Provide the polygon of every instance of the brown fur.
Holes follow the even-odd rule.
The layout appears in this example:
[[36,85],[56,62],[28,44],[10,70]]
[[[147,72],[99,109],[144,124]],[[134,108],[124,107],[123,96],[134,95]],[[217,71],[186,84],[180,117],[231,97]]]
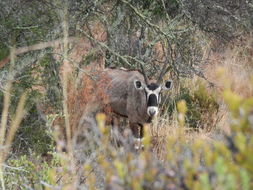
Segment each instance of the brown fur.
[[140,71],[136,70],[130,70],[111,68],[106,68],[101,74],[102,78],[107,78],[107,84],[104,84],[104,92],[108,98],[108,102],[107,102],[111,109],[114,113],[120,116],[126,117],[128,118],[133,135],[137,138],[141,138],[143,135],[143,124],[147,123],[149,118],[147,112],[147,108],[146,97],[145,92],[141,90],[137,90],[134,86],[134,80],[138,80],[145,84],[144,78]]

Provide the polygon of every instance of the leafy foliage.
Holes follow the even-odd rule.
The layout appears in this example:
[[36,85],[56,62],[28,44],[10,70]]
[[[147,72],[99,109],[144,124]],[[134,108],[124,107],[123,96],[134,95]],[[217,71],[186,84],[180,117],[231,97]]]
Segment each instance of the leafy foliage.
[[186,125],[191,129],[199,130],[202,129],[206,131],[210,131],[218,126],[217,125],[217,124],[220,118],[219,119],[218,113],[219,109],[219,105],[215,97],[212,93],[208,92],[206,88],[202,82],[198,81],[195,85],[196,85],[194,89],[189,89],[189,87],[184,87],[184,85],[182,85],[180,93],[175,99],[168,107],[168,111],[171,115],[172,114],[176,106],[174,102],[180,101],[181,100],[185,100],[188,109],[186,113]]

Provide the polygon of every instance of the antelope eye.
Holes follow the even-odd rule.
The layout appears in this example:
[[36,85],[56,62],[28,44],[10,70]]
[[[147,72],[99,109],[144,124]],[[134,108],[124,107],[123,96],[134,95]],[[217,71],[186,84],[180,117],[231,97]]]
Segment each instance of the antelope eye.
[[172,81],[171,80],[167,80],[169,81],[166,81],[163,87],[164,90],[168,90],[171,89],[172,85]]
[[138,90],[142,90],[143,89],[143,85],[141,81],[135,80],[134,83],[135,88]]
[[141,88],[141,82],[140,81],[136,81],[136,83],[135,83],[137,88]]

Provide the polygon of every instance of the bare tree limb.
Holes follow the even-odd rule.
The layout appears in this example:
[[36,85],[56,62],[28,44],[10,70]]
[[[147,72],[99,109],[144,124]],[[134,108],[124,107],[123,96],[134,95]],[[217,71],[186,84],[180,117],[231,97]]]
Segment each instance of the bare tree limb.
[[[17,48],[15,52],[15,54],[16,56],[22,54],[32,51],[40,50],[51,47],[56,47],[63,43],[63,39],[58,39],[53,41],[47,42],[42,42],[34,45],[23,47]],[[6,64],[10,61],[10,56],[9,56],[0,61],[0,70]],[[77,42],[81,39],[74,37],[69,37],[68,40],[71,43]]]
[[128,5],[142,20],[156,31],[161,34],[165,36],[166,37],[173,38],[175,37],[171,34],[166,33],[158,26],[152,23],[142,14],[131,4],[127,1],[123,0],[119,0],[122,2]]

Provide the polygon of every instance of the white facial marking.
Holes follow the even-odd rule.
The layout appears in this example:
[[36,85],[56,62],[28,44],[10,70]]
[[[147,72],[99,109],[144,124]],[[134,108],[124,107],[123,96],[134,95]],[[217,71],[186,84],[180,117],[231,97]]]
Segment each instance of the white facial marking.
[[[159,87],[154,90],[151,90],[146,87],[145,89],[147,94],[147,99],[149,99],[149,96],[152,94],[154,94],[156,97],[158,105],[160,102],[159,103],[160,99],[159,94],[162,88],[160,85]],[[158,108],[158,106],[148,106],[147,110],[147,114],[151,117],[153,117],[157,115],[159,111]]]
[[[150,116],[156,116],[157,115],[159,111],[158,112],[158,107],[154,106],[149,106],[147,110],[147,114]],[[151,114],[154,113],[153,115]]]
[[157,94],[161,91],[161,87],[158,87],[158,88],[153,91],[153,92]]
[[155,94],[158,101],[156,102],[159,102],[159,92],[161,91],[161,87],[156,88],[158,89],[152,90],[151,90],[146,87],[145,86],[145,90],[147,94],[147,100],[151,94]]
[[135,150],[139,150],[142,146],[142,145],[141,141],[142,142],[141,138],[134,138],[134,146]]

